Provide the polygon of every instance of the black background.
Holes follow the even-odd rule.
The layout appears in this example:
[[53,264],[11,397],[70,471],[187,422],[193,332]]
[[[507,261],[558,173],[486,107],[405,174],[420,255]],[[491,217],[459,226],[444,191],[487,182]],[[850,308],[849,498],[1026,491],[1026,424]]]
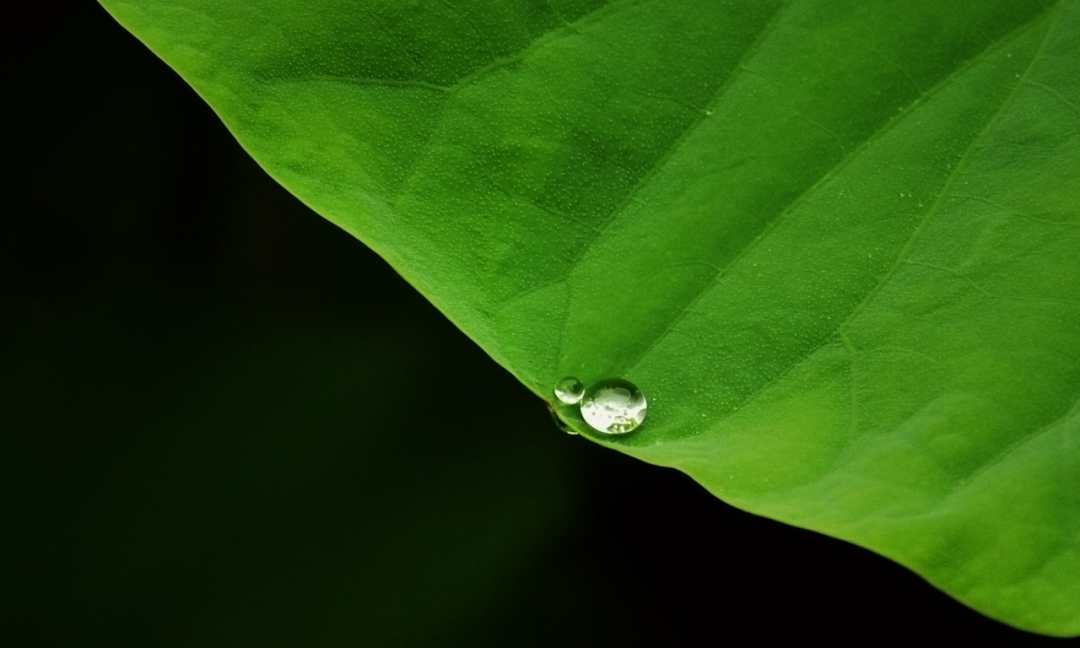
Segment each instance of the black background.
[[33,14],[5,20],[2,226],[0,252],[0,643],[6,646],[707,645],[758,640],[994,639],[1014,645],[1055,641],[1011,629],[970,611],[898,565],[851,545],[734,510],[676,472],[649,466],[557,431],[540,403],[366,248],[301,205],[249,160],[209,109],[182,81],[93,2],[33,4]]

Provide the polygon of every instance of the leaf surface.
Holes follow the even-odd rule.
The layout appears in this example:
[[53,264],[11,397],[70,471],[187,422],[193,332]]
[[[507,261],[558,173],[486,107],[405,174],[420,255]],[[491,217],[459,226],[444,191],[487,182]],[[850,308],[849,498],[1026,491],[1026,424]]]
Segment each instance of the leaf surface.
[[[188,80],[264,167],[307,204],[375,249],[491,355],[545,400],[558,379],[622,377],[639,385],[651,402],[647,423],[632,436],[598,440],[647,461],[684,470],[721,498],[748,510],[855,542],[899,561],[974,608],[1019,627],[1057,635],[1080,635],[1080,2],[1041,2],[612,0],[102,0],[110,12]],[[577,412],[562,409],[563,418],[587,432]]]

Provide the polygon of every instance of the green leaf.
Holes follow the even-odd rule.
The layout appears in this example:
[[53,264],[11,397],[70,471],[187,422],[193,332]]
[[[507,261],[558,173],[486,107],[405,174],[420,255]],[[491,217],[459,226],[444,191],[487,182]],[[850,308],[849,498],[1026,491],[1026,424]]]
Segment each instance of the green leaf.
[[[678,467],[720,497],[747,510],[846,539],[892,557],[974,608],[1016,626],[1049,634],[1080,635],[1080,73],[1080,2],[763,0],[102,0],[108,10],[190,82],[266,170],[310,206],[375,249],[497,360],[545,400],[558,379],[622,377],[639,385],[651,402],[647,423],[632,436],[596,440],[656,464]],[[564,408],[563,417],[586,432],[577,414]]]

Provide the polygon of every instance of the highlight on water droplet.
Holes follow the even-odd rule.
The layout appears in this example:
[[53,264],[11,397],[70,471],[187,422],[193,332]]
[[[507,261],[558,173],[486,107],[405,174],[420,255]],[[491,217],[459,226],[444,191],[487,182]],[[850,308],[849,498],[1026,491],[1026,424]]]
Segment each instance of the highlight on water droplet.
[[613,378],[600,381],[589,387],[585,392],[581,401],[580,411],[582,416],[591,427],[604,434],[618,435],[630,433],[640,426],[645,418],[647,407],[646,399],[642,393],[634,384],[622,379]]
[[566,377],[559,382],[554,389],[555,396],[562,402],[569,405],[573,405],[577,404],[582,400],[584,393],[584,385],[577,379],[573,377]]

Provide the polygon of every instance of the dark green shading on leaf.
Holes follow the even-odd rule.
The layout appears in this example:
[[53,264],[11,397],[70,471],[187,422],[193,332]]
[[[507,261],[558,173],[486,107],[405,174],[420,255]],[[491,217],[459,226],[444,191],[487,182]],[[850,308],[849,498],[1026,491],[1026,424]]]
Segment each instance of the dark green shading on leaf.
[[639,432],[611,444],[645,460],[682,469],[723,498],[749,510],[850,540],[892,557],[977,609],[1017,626],[1052,634],[1080,634],[1080,79],[1080,4],[1011,1],[893,2],[660,0],[609,2],[472,0],[353,2],[337,1],[107,0],[108,10],[190,81],[267,171],[308,204],[374,248],[496,359],[547,400],[559,378],[626,377],[649,397],[649,419]]

